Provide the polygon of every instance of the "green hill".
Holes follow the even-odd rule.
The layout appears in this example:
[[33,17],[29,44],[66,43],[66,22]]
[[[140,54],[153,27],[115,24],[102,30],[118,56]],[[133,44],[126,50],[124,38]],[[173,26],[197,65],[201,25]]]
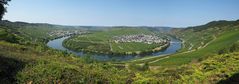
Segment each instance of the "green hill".
[[203,59],[205,59],[209,56],[214,54],[218,54],[219,50],[220,50],[228,46],[232,46],[233,44],[234,43],[238,41],[239,40],[238,36],[239,38],[239,31],[229,31],[231,32],[226,32],[221,35],[220,35],[213,40],[206,46],[201,48],[194,51],[188,52],[184,52],[169,56],[169,58],[161,60],[157,62],[152,63],[152,65],[156,65],[169,66],[176,66],[189,63],[195,61],[199,61]]
[[[154,83],[171,83],[175,84],[182,83],[238,83],[238,79],[239,63],[238,61],[239,57],[239,41],[239,26],[238,21],[216,21],[200,26],[181,29],[173,29],[172,35],[176,36],[184,41],[184,46],[182,50],[172,55],[162,57],[144,58],[140,60],[125,62],[100,62],[93,60],[88,57],[81,58],[69,53],[52,49],[47,47],[45,41],[39,40],[43,37],[48,37],[45,30],[51,31],[50,27],[46,27],[42,28],[43,26],[36,27],[29,23],[13,23],[11,22],[1,23],[0,28],[0,83],[18,83],[22,84],[29,83],[35,84],[62,83],[71,83],[76,84],[87,83],[114,83],[118,84],[125,83],[131,84]],[[47,38],[44,40],[48,40],[51,38]],[[35,28],[39,31],[34,31]],[[36,32],[43,32],[41,33],[34,33]],[[37,40],[28,39],[33,38]]]
[[171,34],[183,40],[184,42],[184,48],[180,51],[186,51],[196,49],[205,45],[216,37],[217,37],[224,33],[224,32],[233,31],[238,31],[239,21],[226,21],[222,20],[220,21],[216,21],[210,22],[204,25],[192,27],[184,28],[186,29],[173,29],[171,33]]

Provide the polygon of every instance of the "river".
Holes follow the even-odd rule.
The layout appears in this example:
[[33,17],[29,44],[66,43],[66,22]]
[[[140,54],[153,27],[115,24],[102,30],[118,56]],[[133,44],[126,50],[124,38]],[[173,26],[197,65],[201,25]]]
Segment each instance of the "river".
[[90,57],[96,60],[103,61],[124,61],[133,59],[140,58],[148,56],[161,56],[167,54],[172,54],[177,52],[181,47],[181,41],[175,38],[171,38],[170,46],[166,49],[161,51],[152,53],[147,55],[126,55],[122,56],[108,55],[96,54],[92,54],[81,52],[76,52],[68,49],[64,47],[63,46],[62,44],[65,39],[70,38],[68,37],[64,37],[60,38],[57,39],[53,40],[52,40],[47,43],[47,47],[48,46],[52,48],[60,50],[67,51],[71,53],[76,54],[78,56],[92,56]]

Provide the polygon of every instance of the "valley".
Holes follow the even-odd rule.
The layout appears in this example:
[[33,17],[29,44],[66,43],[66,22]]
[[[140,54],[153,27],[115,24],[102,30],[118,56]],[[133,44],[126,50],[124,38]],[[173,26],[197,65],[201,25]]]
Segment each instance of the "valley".
[[63,0],[0,0],[0,84],[239,84],[239,4],[239,0],[183,0],[103,0],[73,0],[69,1]]
[[[0,26],[0,35],[1,39],[0,44],[0,57],[6,61],[0,62],[1,66],[0,68],[2,76],[1,81],[23,83],[29,82],[42,83],[59,82],[58,79],[62,83],[79,83],[100,82],[104,83],[108,81],[116,83],[125,83],[129,79],[133,83],[193,83],[197,81],[203,81],[209,83],[224,83],[232,80],[230,78],[237,74],[239,69],[238,64],[239,64],[238,59],[239,46],[238,48],[239,26],[238,21],[216,21],[200,26],[181,29],[172,29],[171,32],[162,34],[157,31],[150,32],[151,28],[143,28],[139,29],[135,28],[109,28],[101,30],[90,30],[79,28],[66,28],[63,26],[44,24],[16,23],[17,22],[6,22]],[[171,42],[165,42],[171,44],[166,49],[158,52],[154,55],[150,54],[142,57],[132,56],[125,57],[121,56],[116,56],[112,57],[108,56],[103,56],[88,54],[83,54],[79,52],[72,51],[63,47],[69,45],[67,42],[71,42],[76,43],[71,45],[77,49],[88,45],[89,50],[97,50],[116,51],[122,53],[139,51],[152,50],[160,44],[152,43],[131,42],[133,40],[118,43],[114,42],[114,37],[124,38],[129,37],[135,38],[141,35],[146,36],[148,35],[156,40],[161,38],[160,42],[169,38]],[[68,36],[69,33],[63,34],[64,33],[52,35],[52,32],[64,31],[68,31],[77,30],[83,33],[72,34],[71,37],[65,37],[64,35]],[[174,36],[182,41],[182,45],[180,41],[175,41]],[[48,43],[56,40],[62,40],[55,43]],[[93,59],[97,57],[105,61]],[[100,44],[102,45],[92,46],[90,45]],[[115,59],[105,60],[108,58],[113,58]],[[14,67],[14,71],[9,70]],[[12,73],[10,74],[3,74],[5,73]],[[150,38],[145,41],[151,40]],[[19,28],[18,25],[22,25]],[[118,59],[124,59],[122,60],[116,60]],[[154,35],[159,37],[154,37]]]

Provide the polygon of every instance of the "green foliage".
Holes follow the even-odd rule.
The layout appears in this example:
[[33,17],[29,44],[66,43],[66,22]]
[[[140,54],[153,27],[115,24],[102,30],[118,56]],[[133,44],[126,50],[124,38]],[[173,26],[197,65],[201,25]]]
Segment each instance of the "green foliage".
[[[233,74],[238,73],[239,66],[238,63],[239,63],[238,58],[239,54],[237,53],[233,53],[229,54],[219,55],[212,56],[198,64],[188,64],[186,67],[194,66],[190,69],[187,69],[187,71],[193,71],[192,74],[185,75],[181,75],[181,79],[180,79],[177,81],[192,83],[198,82],[199,83],[215,83],[221,81],[219,80],[224,80],[230,78]],[[231,82],[233,82],[232,80]]]
[[6,30],[8,29],[3,28],[2,29],[0,25],[0,40],[4,40],[9,42],[16,43],[18,42],[18,38],[13,34],[9,33],[10,32]]
[[218,54],[223,54],[235,52],[239,51],[239,42],[237,42],[235,43],[230,46],[228,46],[218,51]]
[[[215,83],[225,83],[238,82],[233,80],[232,80],[239,70],[239,53],[238,44],[239,36],[238,27],[226,26],[216,29],[224,31],[216,34],[216,39],[212,40],[212,38],[206,35],[214,35],[207,28],[200,30],[192,30],[198,34],[202,31],[206,33],[205,29],[209,31],[209,34],[201,34],[208,40],[206,41],[211,43],[206,46],[193,52],[183,53],[177,53],[168,57],[154,57],[137,62],[133,62],[125,64],[124,63],[100,62],[94,61],[90,56],[86,56],[82,58],[76,56],[63,51],[54,50],[47,47],[42,39],[41,37],[34,36],[34,33],[31,34],[20,33],[29,30],[14,31],[17,30],[11,27],[16,27],[20,26],[15,24],[13,25],[8,24],[8,25],[0,28],[0,36],[8,38],[15,41],[16,39],[7,36],[10,34],[17,38],[20,43],[11,43],[1,38],[0,45],[0,83],[22,83],[37,84],[60,83],[93,84],[97,83],[102,84],[106,84],[110,83],[117,84],[127,83],[132,84],[143,84],[147,83],[158,84],[173,84],[184,83],[188,84]],[[108,35],[100,34],[98,32],[97,36],[101,36],[106,38],[90,37],[95,39],[93,41],[99,41],[104,42]],[[33,40],[31,40],[26,38],[33,38],[40,41],[36,44]],[[122,34],[122,32],[110,32],[114,35]],[[201,42],[193,41],[192,40],[193,44],[197,44]],[[36,33],[36,35],[46,35],[43,33]],[[223,49],[223,53],[219,53],[220,55],[218,55],[218,52]],[[191,29],[188,29],[191,31],[184,30],[192,34]],[[24,26],[22,22],[20,27]],[[222,26],[224,25],[217,24],[215,25]],[[31,31],[37,32],[38,31],[30,30]],[[191,39],[197,35],[189,38]],[[49,41],[49,38],[45,39]],[[202,41],[201,39],[196,41]],[[83,39],[88,39],[86,38],[80,38]],[[232,25],[237,25],[233,23]],[[142,32],[146,32],[142,30]],[[133,33],[137,33],[136,31]],[[131,30],[128,31],[132,32]]]
[[[0,62],[1,66],[0,69],[0,73],[6,75],[1,75],[3,79],[0,82],[5,81],[9,82],[26,83],[125,83],[128,77],[129,72],[123,68],[119,69],[115,67],[109,63],[100,63],[85,61],[83,61],[84,59],[70,55],[69,54],[65,56],[65,54],[60,51],[50,50],[52,49],[43,50],[46,52],[41,52],[31,46],[27,46],[9,43],[7,42],[1,42],[0,40],[0,50],[1,50],[0,54],[1,60],[6,60]],[[7,74],[7,73],[11,73],[12,74]],[[10,70],[13,69],[14,71]],[[13,59],[13,61],[10,60]]]

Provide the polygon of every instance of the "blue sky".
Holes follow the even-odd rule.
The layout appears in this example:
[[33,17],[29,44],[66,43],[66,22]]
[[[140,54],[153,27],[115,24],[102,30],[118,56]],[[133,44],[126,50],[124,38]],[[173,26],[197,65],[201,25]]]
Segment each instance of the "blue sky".
[[235,20],[239,19],[239,0],[12,0],[9,4],[8,9],[8,13],[3,18],[12,21],[22,21],[36,23],[48,23],[66,25],[81,25],[104,26],[161,26],[182,27],[198,25],[204,24],[210,21],[217,20]]

